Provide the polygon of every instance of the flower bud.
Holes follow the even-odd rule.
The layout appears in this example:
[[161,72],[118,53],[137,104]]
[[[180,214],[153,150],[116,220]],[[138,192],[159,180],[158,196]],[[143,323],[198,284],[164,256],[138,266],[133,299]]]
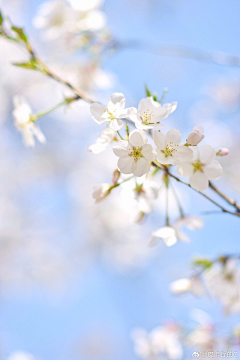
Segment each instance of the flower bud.
[[104,183],[105,184],[96,185],[98,186],[93,187],[93,193],[92,195],[95,200],[95,203],[97,203],[101,201],[107,197],[110,193],[110,188],[112,187],[108,184]]
[[195,146],[201,142],[203,140],[204,136],[204,130],[202,126],[200,125],[196,125],[193,129],[188,135],[187,140],[187,144],[191,146]]
[[118,182],[118,178],[119,179],[121,173],[120,172],[117,168],[113,173],[112,176],[112,181],[115,186]]
[[217,153],[218,156],[227,156],[229,153],[229,149],[225,148],[221,148]]

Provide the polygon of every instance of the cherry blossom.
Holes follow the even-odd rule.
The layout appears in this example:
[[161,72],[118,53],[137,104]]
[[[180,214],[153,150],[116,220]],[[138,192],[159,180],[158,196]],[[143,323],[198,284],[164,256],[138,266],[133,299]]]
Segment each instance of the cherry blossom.
[[126,101],[124,95],[121,93],[115,93],[113,94],[112,94],[108,103],[107,107],[104,106],[98,103],[94,103],[90,106],[90,110],[92,114],[93,118],[98,124],[102,125],[108,123],[107,128],[111,129],[112,130],[117,131],[121,129],[123,125],[123,121],[120,119],[128,117],[129,110],[125,109]]
[[157,147],[157,160],[162,164],[166,164],[179,165],[183,161],[190,161],[192,158],[192,150],[189,148],[181,145],[181,134],[179,130],[173,129],[169,131],[165,135],[158,131],[154,131],[153,136],[155,144]]
[[202,126],[200,125],[196,125],[193,129],[188,135],[187,140],[187,145],[194,146],[198,145],[203,139],[204,137],[204,130]]
[[225,148],[221,148],[217,153],[216,155],[221,156],[227,156],[229,153],[229,149]]
[[102,135],[98,138],[97,139],[96,143],[90,146],[88,150],[93,153],[96,154],[98,154],[104,151],[108,146],[114,139],[116,135],[116,132],[112,130],[108,129],[106,129],[100,134]]
[[178,240],[185,241],[183,242],[188,242],[191,240],[181,231],[181,227],[184,226],[188,228],[193,230],[195,229],[199,229],[203,226],[203,222],[202,219],[195,217],[191,216],[187,216],[179,219],[171,226],[165,226],[153,232],[152,233],[152,237],[150,241],[149,245],[154,245],[160,239],[162,239],[165,244],[165,245],[170,246],[174,245],[177,241]]
[[205,293],[205,288],[202,282],[199,278],[198,276],[193,276],[190,278],[183,278],[170,283],[170,290],[175,294],[181,294],[187,292],[191,292],[193,295],[198,296],[199,296]]
[[14,106],[13,115],[15,119],[15,125],[18,130],[22,132],[23,136],[23,139],[26,146],[34,146],[35,144],[34,135],[38,140],[39,142],[44,143],[45,143],[46,139],[44,135],[38,126],[33,122],[32,111],[30,107],[24,98],[17,96],[15,96],[13,100],[14,104]]
[[129,115],[130,119],[134,122],[136,127],[139,129],[151,129],[160,130],[164,128],[164,125],[161,124],[160,121],[168,117],[177,107],[177,103],[175,102],[161,106],[159,102],[153,100],[153,97],[148,97],[141,100],[138,107],[138,111],[136,108],[131,108],[131,111]]
[[134,343],[134,350],[136,354],[142,359],[148,359],[146,360],[154,359],[158,359],[158,356],[163,354],[167,355],[168,359],[175,360],[180,360],[183,354],[182,345],[180,341],[180,329],[175,323],[171,323],[164,326],[160,326],[155,328],[148,334],[143,328],[137,328],[132,331],[131,336]]
[[203,145],[199,148],[195,147],[191,147],[193,153],[193,157],[191,161],[186,161],[182,162],[178,168],[177,173],[184,177],[189,177],[189,182],[192,188],[196,189],[197,191],[201,191],[206,190],[209,184],[209,180],[213,180],[218,179],[221,175],[223,171],[222,167],[216,159],[215,161],[216,154],[214,148],[210,145]]
[[117,143],[113,148],[115,155],[119,157],[118,163],[118,167],[120,171],[124,174],[132,174],[139,177],[149,172],[150,168],[150,164],[149,163],[153,161],[155,157],[152,146],[148,143],[147,145],[148,139],[144,131],[140,130],[133,130],[129,136],[129,142],[122,140]]
[[93,193],[92,195],[95,200],[95,203],[98,203],[106,198],[110,193],[110,188],[111,188],[109,184],[103,183],[104,184],[96,185],[93,189]]

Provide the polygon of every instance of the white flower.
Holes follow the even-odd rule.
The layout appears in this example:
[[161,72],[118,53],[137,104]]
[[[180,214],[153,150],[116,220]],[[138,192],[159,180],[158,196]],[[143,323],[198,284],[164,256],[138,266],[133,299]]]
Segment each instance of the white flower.
[[193,157],[191,161],[182,162],[178,168],[177,173],[184,177],[189,177],[189,182],[192,188],[196,189],[198,191],[206,190],[209,184],[209,180],[213,180],[218,179],[221,175],[223,171],[222,167],[219,162],[215,160],[216,155],[213,147],[209,145],[203,145],[199,148],[195,147],[191,147],[193,152]]
[[83,12],[87,12],[92,10],[101,6],[103,2],[103,0],[87,0],[89,1],[83,0],[68,0],[73,9]]
[[202,282],[201,281],[198,276],[193,276],[190,278],[183,278],[170,283],[170,290],[175,294],[181,294],[187,292],[191,292],[193,295],[198,296],[199,296],[205,293],[205,289]]
[[98,103],[94,103],[90,106],[90,110],[94,119],[99,125],[108,123],[107,128],[111,129],[112,130],[117,131],[122,128],[124,122],[120,119],[128,117],[128,114],[129,110],[125,109],[126,101],[124,95],[121,93],[116,93],[112,94],[108,103],[107,107],[104,106]]
[[153,359],[159,359],[159,355],[163,354],[167,355],[168,359],[175,360],[181,359],[183,354],[182,346],[179,340],[179,335],[180,335],[178,326],[169,324],[170,325],[161,326],[157,327],[148,333],[143,329],[139,328],[132,330],[131,337],[134,343],[134,351],[140,358],[148,360]]
[[118,142],[113,148],[115,155],[119,157],[118,164],[117,164],[120,171],[124,174],[129,174],[133,173],[135,176],[139,177],[149,172],[150,168],[149,162],[153,161],[155,157],[152,146],[148,143],[147,145],[148,139],[144,131],[140,130],[133,130],[129,136],[129,142],[123,140]]
[[93,153],[96,154],[98,154],[105,150],[112,141],[114,140],[116,133],[115,131],[109,129],[105,129],[101,134],[102,135],[98,138],[97,139],[96,143],[90,146],[88,150]]
[[162,164],[166,164],[179,165],[181,161],[190,161],[192,158],[192,150],[185,146],[181,145],[181,134],[179,130],[173,129],[169,131],[165,135],[160,132],[154,131],[153,135],[154,141],[157,147],[157,160]]
[[196,125],[193,129],[188,135],[187,140],[187,144],[192,146],[196,146],[197,145],[203,140],[204,136],[204,130],[202,126],[200,125]]
[[[139,183],[136,183],[136,178],[134,178],[122,184],[121,187],[123,188],[122,195],[123,199],[127,202],[129,202],[129,200],[135,200],[137,203],[138,208],[141,213],[147,214],[153,211],[154,205],[154,199],[156,199],[158,195],[158,192],[159,188],[157,184],[155,182],[142,179],[142,177],[139,181]],[[139,215],[138,213],[138,217],[142,217]]]
[[148,97],[141,100],[138,107],[138,111],[136,108],[131,108],[131,111],[129,115],[130,119],[134,122],[136,127],[140,129],[154,129],[158,130],[162,129],[165,125],[160,124],[160,121],[168,117],[175,110],[177,106],[176,101],[170,104],[166,104],[162,106],[157,102],[153,100],[153,97]]
[[36,124],[32,121],[31,116],[32,118],[32,111],[30,107],[24,98],[17,96],[15,96],[13,100],[14,104],[13,117],[14,115],[15,121],[15,125],[19,131],[21,131],[23,135],[24,143],[28,146],[34,146],[35,144],[34,135],[39,141],[39,142],[43,143],[47,140],[46,139],[44,135]]
[[95,200],[95,203],[98,203],[104,199],[110,194],[110,190],[111,186],[109,184],[103,183],[104,184],[97,185],[93,187],[93,193],[92,195]]
[[193,230],[195,229],[199,229],[203,226],[203,222],[202,219],[195,217],[191,216],[187,216],[182,218],[178,220],[171,226],[164,226],[157,230],[152,233],[152,238],[150,241],[149,245],[154,245],[160,239],[162,239],[164,243],[168,246],[170,246],[174,245],[177,241],[177,240],[181,240],[185,242],[189,242],[191,240],[180,230],[182,226],[186,226],[188,228]]
[[215,298],[220,300],[223,305],[225,309],[226,315],[230,312],[235,313],[240,313],[240,271],[238,262],[234,259],[229,259],[224,263],[220,263],[218,262],[214,264],[208,269],[203,272],[203,277],[211,295]]

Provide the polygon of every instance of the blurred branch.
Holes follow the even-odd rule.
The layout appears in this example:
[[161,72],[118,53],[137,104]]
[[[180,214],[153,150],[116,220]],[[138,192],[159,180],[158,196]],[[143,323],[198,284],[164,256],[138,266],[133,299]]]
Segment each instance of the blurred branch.
[[202,192],[193,189],[189,183],[185,182],[175,175],[170,172],[168,167],[160,164],[156,161],[156,160],[152,162],[153,165],[158,167],[166,172],[169,176],[173,178],[177,181],[189,187],[193,190],[198,193],[212,203],[218,207],[222,210],[222,212],[230,214],[235,216],[240,217],[240,213],[238,212],[234,212],[230,211],[224,207],[208,196]]
[[136,40],[127,40],[125,41],[115,40],[105,48],[106,50],[111,49],[118,51],[129,49],[141,51],[146,52],[157,55],[163,56],[167,56],[180,57],[195,60],[201,62],[210,63],[220,65],[229,66],[240,67],[240,56],[233,55],[227,54],[223,52],[218,51],[214,52],[208,52],[185,46],[172,44],[160,44],[156,46],[150,44],[142,41]]

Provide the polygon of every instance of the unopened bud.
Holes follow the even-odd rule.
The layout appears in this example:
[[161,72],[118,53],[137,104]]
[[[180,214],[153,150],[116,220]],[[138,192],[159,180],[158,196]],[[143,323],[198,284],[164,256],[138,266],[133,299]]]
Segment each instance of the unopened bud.
[[113,173],[112,176],[112,181],[115,186],[118,182],[118,178],[119,179],[121,173],[120,172],[117,168]]
[[203,140],[204,136],[204,130],[202,126],[200,125],[196,125],[193,129],[188,135],[187,140],[187,144],[191,146],[195,146],[197,145]]
[[221,148],[217,153],[216,155],[221,156],[227,156],[229,153],[229,149],[225,148]]
[[96,185],[98,186],[93,187],[93,193],[92,195],[95,200],[95,203],[97,203],[101,201],[107,197],[110,193],[111,189],[111,186],[109,184],[103,183],[105,184]]

